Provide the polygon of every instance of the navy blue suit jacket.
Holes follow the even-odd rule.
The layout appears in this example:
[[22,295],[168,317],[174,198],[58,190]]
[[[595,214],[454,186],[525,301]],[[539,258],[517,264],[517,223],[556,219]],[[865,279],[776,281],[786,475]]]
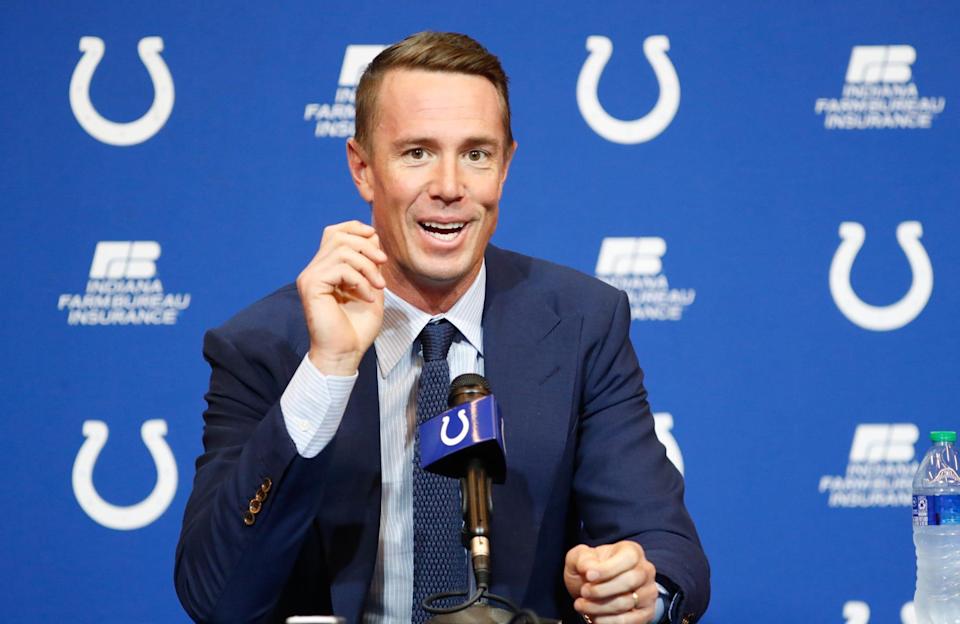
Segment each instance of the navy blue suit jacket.
[[[508,455],[507,482],[493,487],[492,591],[549,617],[572,616],[572,603],[561,581],[565,552],[576,543],[603,544],[629,538],[642,544],[661,581],[682,592],[681,614],[695,621],[706,608],[709,597],[709,567],[683,500],[683,482],[657,439],[638,363],[629,339],[630,313],[625,294],[578,272],[492,247],[486,252],[487,280],[483,317],[485,374],[502,406]],[[377,555],[381,494],[379,415],[375,350],[369,348],[337,434],[317,458],[302,459],[286,431],[278,399],[310,346],[297,290],[291,284],[253,305],[205,337],[204,354],[212,368],[203,439],[205,452],[197,459],[193,491],[187,505],[176,559],[175,586],[186,611],[199,622],[281,621],[289,614],[333,613],[358,622]],[[251,499],[267,478],[272,484],[253,525],[242,520]]]

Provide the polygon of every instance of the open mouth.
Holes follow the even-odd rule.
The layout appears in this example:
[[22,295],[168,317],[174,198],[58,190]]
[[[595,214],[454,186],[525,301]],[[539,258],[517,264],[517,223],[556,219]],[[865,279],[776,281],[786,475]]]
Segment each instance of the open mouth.
[[442,223],[426,221],[419,222],[420,227],[429,235],[434,238],[443,241],[453,241],[464,228],[466,224],[465,222]]

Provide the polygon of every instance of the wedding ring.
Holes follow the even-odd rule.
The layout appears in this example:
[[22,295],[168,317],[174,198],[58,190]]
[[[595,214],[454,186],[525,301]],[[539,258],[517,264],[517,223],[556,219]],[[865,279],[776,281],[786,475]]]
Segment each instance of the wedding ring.
[[634,603],[634,607],[633,607],[635,610],[639,608],[640,603],[638,595],[636,591],[632,591],[632,596]]

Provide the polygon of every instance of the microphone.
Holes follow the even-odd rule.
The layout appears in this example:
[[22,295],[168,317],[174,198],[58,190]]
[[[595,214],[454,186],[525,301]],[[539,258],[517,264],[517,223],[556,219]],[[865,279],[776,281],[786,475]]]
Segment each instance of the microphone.
[[421,450],[421,466],[424,470],[461,480],[465,546],[469,548],[473,567],[478,586],[490,587],[490,518],[492,511],[491,482],[503,483],[506,475],[505,447],[503,433],[503,423],[499,407],[486,380],[481,375],[465,374],[457,377],[452,383],[448,398],[450,409],[419,425]]

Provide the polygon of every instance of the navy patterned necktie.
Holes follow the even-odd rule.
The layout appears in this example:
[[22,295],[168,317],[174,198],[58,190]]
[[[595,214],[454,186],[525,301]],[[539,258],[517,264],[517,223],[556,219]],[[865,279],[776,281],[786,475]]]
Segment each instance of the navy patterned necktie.
[[[459,486],[457,480],[426,472],[420,468],[419,431],[415,438],[413,476],[414,578],[412,621],[417,624],[425,622],[429,616],[420,605],[426,597],[439,592],[467,590],[466,555],[460,539],[462,522]],[[446,356],[457,330],[449,321],[443,319],[435,323],[429,323],[419,335],[423,356],[423,366],[419,381],[417,395],[417,424],[421,423],[447,409],[447,397],[450,385],[450,371]]]

